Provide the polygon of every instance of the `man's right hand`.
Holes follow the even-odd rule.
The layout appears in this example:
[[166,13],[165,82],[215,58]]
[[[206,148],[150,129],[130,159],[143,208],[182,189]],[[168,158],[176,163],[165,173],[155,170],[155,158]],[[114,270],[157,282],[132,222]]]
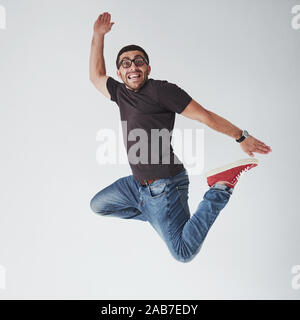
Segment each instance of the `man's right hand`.
[[250,135],[240,143],[240,146],[244,152],[248,154],[250,157],[254,157],[253,151],[254,152],[262,154],[267,154],[272,151],[271,147],[266,145],[261,141],[257,139]]
[[103,35],[107,33],[111,30],[111,28],[114,23],[115,22],[110,22],[111,15],[107,12],[102,13],[104,14],[100,14],[98,18],[94,24],[94,33],[98,35]]

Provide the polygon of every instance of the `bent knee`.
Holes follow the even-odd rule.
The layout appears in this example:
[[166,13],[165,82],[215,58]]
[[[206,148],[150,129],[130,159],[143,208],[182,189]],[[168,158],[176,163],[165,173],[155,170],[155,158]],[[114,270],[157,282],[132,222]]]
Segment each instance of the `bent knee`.
[[196,250],[195,250],[192,252],[185,252],[173,253],[173,257],[178,261],[183,263],[187,263],[192,261],[196,256],[199,252],[201,248],[201,246]]
[[100,204],[99,206],[99,201],[96,201],[94,197],[93,199],[91,199],[90,203],[90,207],[93,212],[97,214],[104,215],[105,215],[105,212],[103,211],[103,207],[102,209]]
[[178,255],[173,257],[178,261],[183,263],[187,263],[193,260],[195,256],[196,255],[186,256],[180,256]]

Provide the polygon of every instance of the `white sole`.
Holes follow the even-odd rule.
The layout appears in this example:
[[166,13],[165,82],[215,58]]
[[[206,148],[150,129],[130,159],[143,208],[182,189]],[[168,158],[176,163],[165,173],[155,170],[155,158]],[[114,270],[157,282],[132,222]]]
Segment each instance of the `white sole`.
[[246,159],[238,160],[238,161],[231,163],[222,167],[217,168],[209,171],[205,173],[206,178],[207,178],[213,175],[220,173],[220,172],[228,170],[238,166],[250,164],[258,164],[258,160],[254,158],[248,158]]

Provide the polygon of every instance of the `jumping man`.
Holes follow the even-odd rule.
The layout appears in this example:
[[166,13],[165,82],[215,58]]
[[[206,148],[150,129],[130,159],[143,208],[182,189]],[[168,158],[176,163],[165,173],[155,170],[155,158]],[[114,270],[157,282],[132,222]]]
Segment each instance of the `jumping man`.
[[[185,91],[176,85],[165,80],[155,80],[148,77],[151,71],[148,54],[140,46],[130,45],[123,47],[119,52],[116,59],[117,75],[122,83],[107,75],[103,56],[104,38],[105,34],[109,32],[114,22],[110,22],[111,15],[106,12],[99,16],[94,25],[94,31],[90,56],[90,80],[103,95],[118,105],[120,112],[124,141],[129,163],[133,174],[120,178],[97,193],[92,199],[90,204],[93,211],[100,215],[117,217],[127,219],[136,219],[150,223],[164,241],[173,257],[177,260],[183,262],[191,261],[199,251],[208,232],[219,213],[226,205],[241,174],[258,165],[258,160],[254,159],[254,153],[269,154],[271,148],[218,115],[204,108],[198,103]],[[209,188],[194,214],[191,216],[188,203],[189,176],[184,166],[174,153],[171,143],[172,133],[176,113],[203,123],[214,130],[232,137],[251,158],[243,159],[210,171],[206,175]]]

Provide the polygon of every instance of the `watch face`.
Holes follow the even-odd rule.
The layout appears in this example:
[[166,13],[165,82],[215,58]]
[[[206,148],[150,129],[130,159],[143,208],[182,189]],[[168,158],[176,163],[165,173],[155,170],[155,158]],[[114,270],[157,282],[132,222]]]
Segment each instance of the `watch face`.
[[246,138],[250,135],[249,134],[245,129],[243,132],[243,136],[245,136]]

